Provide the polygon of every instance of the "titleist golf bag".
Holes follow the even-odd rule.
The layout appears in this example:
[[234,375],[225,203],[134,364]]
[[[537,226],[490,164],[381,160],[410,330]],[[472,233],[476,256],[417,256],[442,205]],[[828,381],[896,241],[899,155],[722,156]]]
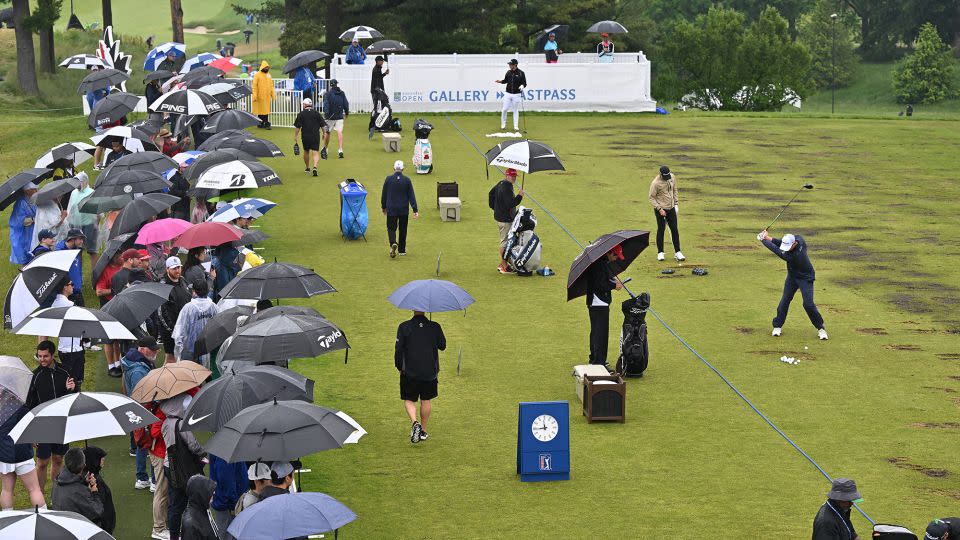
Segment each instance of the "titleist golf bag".
[[650,295],[644,291],[639,296],[630,298],[622,303],[622,311],[624,315],[624,321],[622,327],[620,341],[620,356],[617,362],[616,370],[625,377],[642,377],[648,365],[649,357],[647,334],[647,326],[645,322],[646,313],[650,303]]
[[433,155],[432,146],[429,140],[429,136],[433,128],[432,124],[422,119],[417,119],[413,124],[413,128],[416,138],[413,156],[413,164],[415,165],[417,174],[428,174],[433,171],[432,159]]
[[541,247],[540,238],[533,232],[537,222],[532,210],[519,205],[511,227],[505,252],[505,259],[508,264],[518,275],[529,276],[540,268],[541,256]]
[[400,132],[402,129],[399,119],[392,118],[392,108],[389,104],[386,93],[379,89],[380,99],[377,103],[383,103],[383,106],[378,109],[371,110],[371,115],[369,127],[379,132]]

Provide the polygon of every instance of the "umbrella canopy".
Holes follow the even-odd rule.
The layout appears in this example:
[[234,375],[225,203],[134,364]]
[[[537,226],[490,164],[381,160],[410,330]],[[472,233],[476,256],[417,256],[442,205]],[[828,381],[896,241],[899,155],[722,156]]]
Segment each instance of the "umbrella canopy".
[[216,68],[226,73],[242,64],[243,60],[241,58],[233,57],[222,57],[209,63],[208,66]]
[[203,92],[217,99],[223,106],[240,100],[244,97],[252,94],[251,88],[241,83],[229,82],[217,82],[205,85],[199,88],[199,91]]
[[323,315],[313,308],[302,306],[284,305],[282,306],[275,306],[256,313],[250,316],[246,323],[249,324],[260,321],[265,319],[282,315],[300,315],[310,317],[323,318]]
[[161,123],[151,118],[146,118],[128,123],[126,126],[136,128],[152,137],[158,133],[162,127]]
[[9,356],[0,356],[0,423],[5,422],[25,403],[33,375],[32,371],[17,357]]
[[223,110],[223,106],[213,97],[205,93],[195,90],[183,89],[164,94],[148,106],[151,111],[162,113],[194,115],[206,115]]
[[146,151],[126,155],[119,158],[104,169],[100,174],[94,186],[95,188],[100,186],[114,175],[126,171],[148,171],[161,174],[172,168],[178,168],[177,162],[169,157],[157,151]]
[[221,164],[210,168],[199,176],[195,187],[199,189],[214,189],[218,190],[239,189],[249,189],[277,185],[281,183],[279,176],[269,167],[257,161],[248,161],[238,160]]
[[262,363],[288,360],[294,358],[312,358],[326,353],[350,348],[345,334],[331,322],[326,319],[311,316],[291,314],[271,317],[241,326],[227,345],[221,347],[218,357],[228,360]]
[[103,271],[112,260],[116,254],[121,253],[125,250],[130,248],[134,243],[135,234],[131,233],[126,234],[122,234],[108,241],[96,264],[92,270],[92,282],[96,283]]
[[282,72],[285,73],[290,73],[297,69],[318,61],[329,56],[328,54],[318,50],[305,50],[295,55],[288,60],[283,67]]
[[429,279],[412,281],[394,291],[388,298],[391,303],[401,309],[406,309],[423,312],[442,312],[464,310],[475,301],[471,295],[457,285],[449,281]]
[[171,187],[171,183],[160,174],[149,170],[126,170],[108,176],[96,187],[92,196],[101,197],[108,197],[120,195],[144,194],[159,191]]
[[165,218],[147,223],[139,230],[136,240],[136,244],[146,245],[155,243],[159,243],[171,240],[179,236],[193,225],[189,222],[181,219],[173,218]]
[[88,118],[88,126],[95,128],[118,121],[134,110],[140,101],[140,97],[127,92],[116,92],[99,101],[92,110]]
[[76,69],[91,70],[95,68],[100,68],[109,67],[104,61],[95,55],[91,54],[78,54],[66,58],[58,65],[61,67],[65,67],[69,69]]
[[176,74],[167,70],[157,70],[147,74],[144,78],[144,82],[148,82],[154,80],[165,80],[171,78]]
[[172,285],[150,282],[143,282],[129,287],[123,290],[101,307],[102,311],[114,317],[126,327],[131,330],[138,327],[145,321],[163,304],[168,300],[173,287]]
[[94,71],[85,77],[78,86],[77,93],[82,96],[88,92],[111,87],[118,85],[129,79],[129,75],[116,69],[110,68],[105,68]]
[[244,229],[243,237],[231,243],[232,246],[237,247],[253,245],[265,240],[270,237],[259,230]]
[[80,178],[72,177],[55,180],[48,183],[39,190],[35,197],[35,203],[39,205],[47,203],[56,200],[80,187],[81,183]]
[[213,134],[228,129],[243,129],[257,125],[260,121],[259,118],[247,112],[234,109],[227,109],[209,116],[200,132],[202,133]]
[[243,234],[240,228],[229,224],[212,222],[204,222],[193,225],[188,229],[174,242],[173,246],[191,249],[195,247],[210,246],[215,246],[234,241],[240,239]]
[[0,199],[3,199],[0,203],[0,210],[4,209],[15,201],[17,193],[25,186],[31,183],[38,184],[42,181],[52,176],[54,170],[46,168],[32,168],[25,170],[10,178],[0,186]]
[[197,55],[186,60],[181,68],[180,73],[185,74],[203,67],[218,59],[223,58],[221,55],[213,53],[206,52]]
[[69,271],[81,250],[77,249],[48,252],[35,258],[22,268],[21,272],[17,275],[7,293],[4,305],[4,328],[12,328],[18,325],[30,314],[57,294],[60,283],[69,276]]
[[395,40],[381,40],[371,44],[366,49],[367,54],[395,53],[407,53],[411,51],[406,44]]
[[140,380],[130,394],[130,398],[140,403],[147,403],[171,398],[201,385],[211,374],[210,370],[195,362],[189,361],[181,361],[172,363],[165,363],[162,367],[152,370]]
[[303,298],[321,294],[336,292],[335,288],[323,278],[310,269],[298,265],[278,262],[264,264],[241,272],[220,291],[221,298],[246,299]]
[[529,173],[547,170],[565,170],[563,165],[553,149],[543,143],[530,140],[503,141],[485,153],[488,165],[511,168]]
[[135,127],[127,126],[116,126],[91,137],[91,140],[98,146],[105,148],[110,148],[112,140],[118,138],[122,140],[125,148],[133,152],[141,152],[150,150],[155,151],[159,150],[148,134]]
[[[127,233],[137,233],[143,224],[155,216],[169,208],[180,199],[175,196],[162,193],[149,193],[126,204],[116,217],[109,233],[111,239]],[[153,242],[136,242],[145,245]]]
[[36,510],[9,510],[0,512],[0,538],[6,539],[29,540],[115,540],[115,538],[81,515],[70,511]]
[[565,40],[567,38],[569,31],[569,25],[561,24],[557,24],[543,29],[536,39],[534,45],[534,50],[538,51],[542,51],[544,46],[548,40],[549,34],[554,33],[558,42]]
[[211,66],[205,66],[185,75],[179,76],[183,79],[179,82],[184,88],[196,90],[204,86],[224,81],[223,80],[223,72],[220,70]]
[[152,49],[146,56],[143,67],[144,71],[155,71],[159,65],[165,60],[168,54],[172,52],[175,57],[180,57],[185,56],[186,47],[185,44],[174,42],[167,42]]
[[160,420],[129,397],[117,393],[107,392],[77,392],[39,404],[26,414],[11,430],[9,436],[17,443],[45,443],[66,444],[77,441],[117,435],[125,435],[139,428],[146,427]]
[[12,331],[16,334],[25,335],[89,338],[96,339],[133,340],[137,338],[112,316],[100,310],[75,306],[42,309],[26,316]]
[[341,447],[345,444],[356,443],[366,432],[348,414],[302,401],[281,401],[275,400],[270,403],[252,406],[242,410],[209,439],[204,447],[207,452],[218,456],[231,463],[239,461],[286,461],[317,452]]
[[227,203],[208,218],[208,221],[229,222],[239,218],[259,218],[277,205],[269,200],[258,198],[240,198]]
[[253,160],[255,158],[249,154],[233,148],[226,148],[214,151],[209,151],[196,158],[192,164],[183,172],[184,178],[193,184],[195,184],[200,175],[208,169],[219,164],[237,160]]
[[381,33],[372,27],[360,25],[348,29],[340,35],[340,39],[347,42],[351,42],[355,39],[359,40],[366,39],[375,39],[385,37]]
[[218,379],[207,384],[194,396],[184,414],[185,421],[181,429],[189,431],[205,431],[216,432],[243,409],[275,399],[282,400],[298,400],[313,402],[314,381],[288,369],[273,365],[253,366],[241,372],[228,372]]
[[205,154],[205,152],[196,150],[191,150],[189,151],[184,151],[176,154],[172,158],[178,165],[177,169],[191,165],[196,159]]
[[133,200],[132,195],[122,195],[110,197],[96,197],[91,194],[81,200],[78,208],[82,213],[97,214],[120,209]]
[[203,142],[198,149],[204,151],[208,151],[220,149],[233,148],[255,157],[282,157],[284,154],[275,143],[266,139],[255,137],[244,131],[230,130],[220,132]]
[[269,497],[245,509],[233,520],[228,528],[229,535],[238,540],[260,540],[268,538],[296,538],[336,530],[355,520],[357,516],[353,511],[335,499],[323,493],[307,492],[296,492]]
[[236,332],[242,317],[249,317],[254,311],[253,306],[239,305],[219,312],[210,318],[194,344],[194,352],[197,356],[209,353],[221,345]]
[[96,147],[82,142],[69,142],[60,144],[52,148],[36,161],[35,167],[40,168],[56,168],[57,166],[71,164],[78,165],[88,160],[92,157]]
[[[586,294],[587,288],[587,269],[595,263],[602,264],[608,264],[613,275],[617,275],[627,268],[632,262],[649,244],[649,232],[636,230],[622,230],[602,236],[584,248],[583,252],[574,260],[568,275],[567,288],[567,301]],[[606,254],[616,246],[620,246],[623,254],[624,260],[605,261]]]
[[586,33],[598,33],[621,34],[628,33],[628,30],[621,24],[615,21],[606,20],[595,23],[586,30]]

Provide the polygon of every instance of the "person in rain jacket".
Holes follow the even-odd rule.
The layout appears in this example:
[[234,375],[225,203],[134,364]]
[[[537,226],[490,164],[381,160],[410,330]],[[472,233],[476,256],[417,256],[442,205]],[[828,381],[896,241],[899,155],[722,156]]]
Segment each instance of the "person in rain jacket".
[[343,159],[343,138],[344,120],[349,114],[349,103],[346,94],[339,87],[337,79],[330,79],[328,90],[324,93],[322,103],[322,108],[327,126],[324,130],[323,137],[323,144],[320,154],[322,159],[327,159],[327,149],[329,142],[331,130],[337,131],[338,137],[338,157]]
[[346,52],[346,64],[364,64],[366,58],[366,54],[363,47],[359,43],[358,39],[354,38],[351,43]]
[[271,109],[271,102],[275,97],[275,92],[272,78],[269,74],[270,66],[266,60],[262,61],[259,69],[253,78],[252,97],[252,110],[253,114],[259,117],[260,121],[257,128],[271,129],[271,125],[269,121],[269,116]]
[[198,359],[194,354],[194,344],[211,318],[217,314],[218,308],[208,296],[208,286],[205,280],[190,284],[193,296],[190,302],[183,307],[177,319],[172,335],[175,344],[174,353],[178,360],[189,360],[206,365],[209,361],[209,355],[204,355]]
[[[130,395],[142,378],[155,368],[155,360],[160,346],[152,336],[147,336],[138,340],[136,347],[131,347],[121,359],[120,363],[122,372],[123,384],[126,395]],[[135,470],[136,484],[135,488],[142,489],[149,487],[150,483],[147,468],[149,453],[147,448],[134,447],[130,447],[135,449]]]
[[180,536],[181,540],[219,540],[220,536],[226,537],[226,532],[219,530],[212,520],[208,513],[211,499],[217,486],[217,482],[202,475],[196,474],[189,479],[186,490],[187,498],[187,505],[182,517],[181,532]]
[[52,494],[52,509],[60,511],[74,512],[79,514],[96,524],[100,524],[104,511],[104,507],[95,477],[85,470],[85,458],[83,450],[79,448],[72,448],[64,455],[64,467],[57,476]]
[[217,483],[210,506],[211,519],[215,522],[220,531],[226,531],[234,517],[232,513],[238,502],[242,498],[248,487],[248,474],[247,465],[244,461],[229,463],[219,457],[208,453],[209,463],[209,477]]
[[97,490],[103,505],[103,510],[100,521],[94,523],[108,533],[112,534],[116,525],[116,512],[112,497],[112,492],[102,475],[102,470],[107,453],[103,449],[94,446],[90,446],[83,449],[86,466],[86,470],[92,476],[96,483]]
[[230,244],[224,244],[214,248],[213,252],[212,267],[215,275],[213,285],[213,293],[212,297],[215,302],[220,300],[219,293],[226,285],[232,281],[241,270],[243,262],[243,260],[238,249]]
[[23,187],[14,204],[8,220],[11,251],[9,260],[12,264],[23,265],[30,261],[31,242],[34,234],[37,206],[30,201],[37,191],[37,186],[31,182]]
[[313,72],[306,66],[301,66],[295,70],[294,83],[294,89],[302,92],[302,96],[304,99],[308,98],[312,99],[314,95],[316,78]]

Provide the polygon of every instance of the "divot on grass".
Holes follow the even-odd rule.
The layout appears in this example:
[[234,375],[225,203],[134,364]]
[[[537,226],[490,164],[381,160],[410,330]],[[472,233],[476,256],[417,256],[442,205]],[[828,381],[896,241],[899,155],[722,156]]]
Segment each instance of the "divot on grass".
[[889,344],[882,347],[889,350],[902,351],[922,351],[922,348],[916,345],[908,344]]
[[857,328],[856,331],[863,334],[874,335],[886,335],[889,333],[883,328]]
[[754,333],[756,329],[748,327],[738,326],[734,328],[735,332],[742,335],[749,335]]
[[911,424],[911,427],[934,429],[944,429],[953,430],[960,429],[960,422],[945,422],[941,423],[923,422],[918,422]]
[[955,361],[960,360],[960,353],[937,353],[936,356],[942,360]]
[[893,457],[887,458],[887,462],[898,468],[920,472],[931,478],[945,478],[950,476],[950,472],[945,469],[930,468],[910,462],[907,457]]

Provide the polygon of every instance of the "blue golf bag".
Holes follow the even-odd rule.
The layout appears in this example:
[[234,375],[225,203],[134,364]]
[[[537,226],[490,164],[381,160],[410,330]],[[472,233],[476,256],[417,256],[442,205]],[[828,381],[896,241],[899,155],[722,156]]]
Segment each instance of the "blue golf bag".
[[369,217],[366,203],[367,191],[362,184],[353,179],[347,179],[339,184],[341,209],[340,216],[340,229],[341,235],[344,239],[355,240],[362,237],[366,241],[365,234],[369,221]]

